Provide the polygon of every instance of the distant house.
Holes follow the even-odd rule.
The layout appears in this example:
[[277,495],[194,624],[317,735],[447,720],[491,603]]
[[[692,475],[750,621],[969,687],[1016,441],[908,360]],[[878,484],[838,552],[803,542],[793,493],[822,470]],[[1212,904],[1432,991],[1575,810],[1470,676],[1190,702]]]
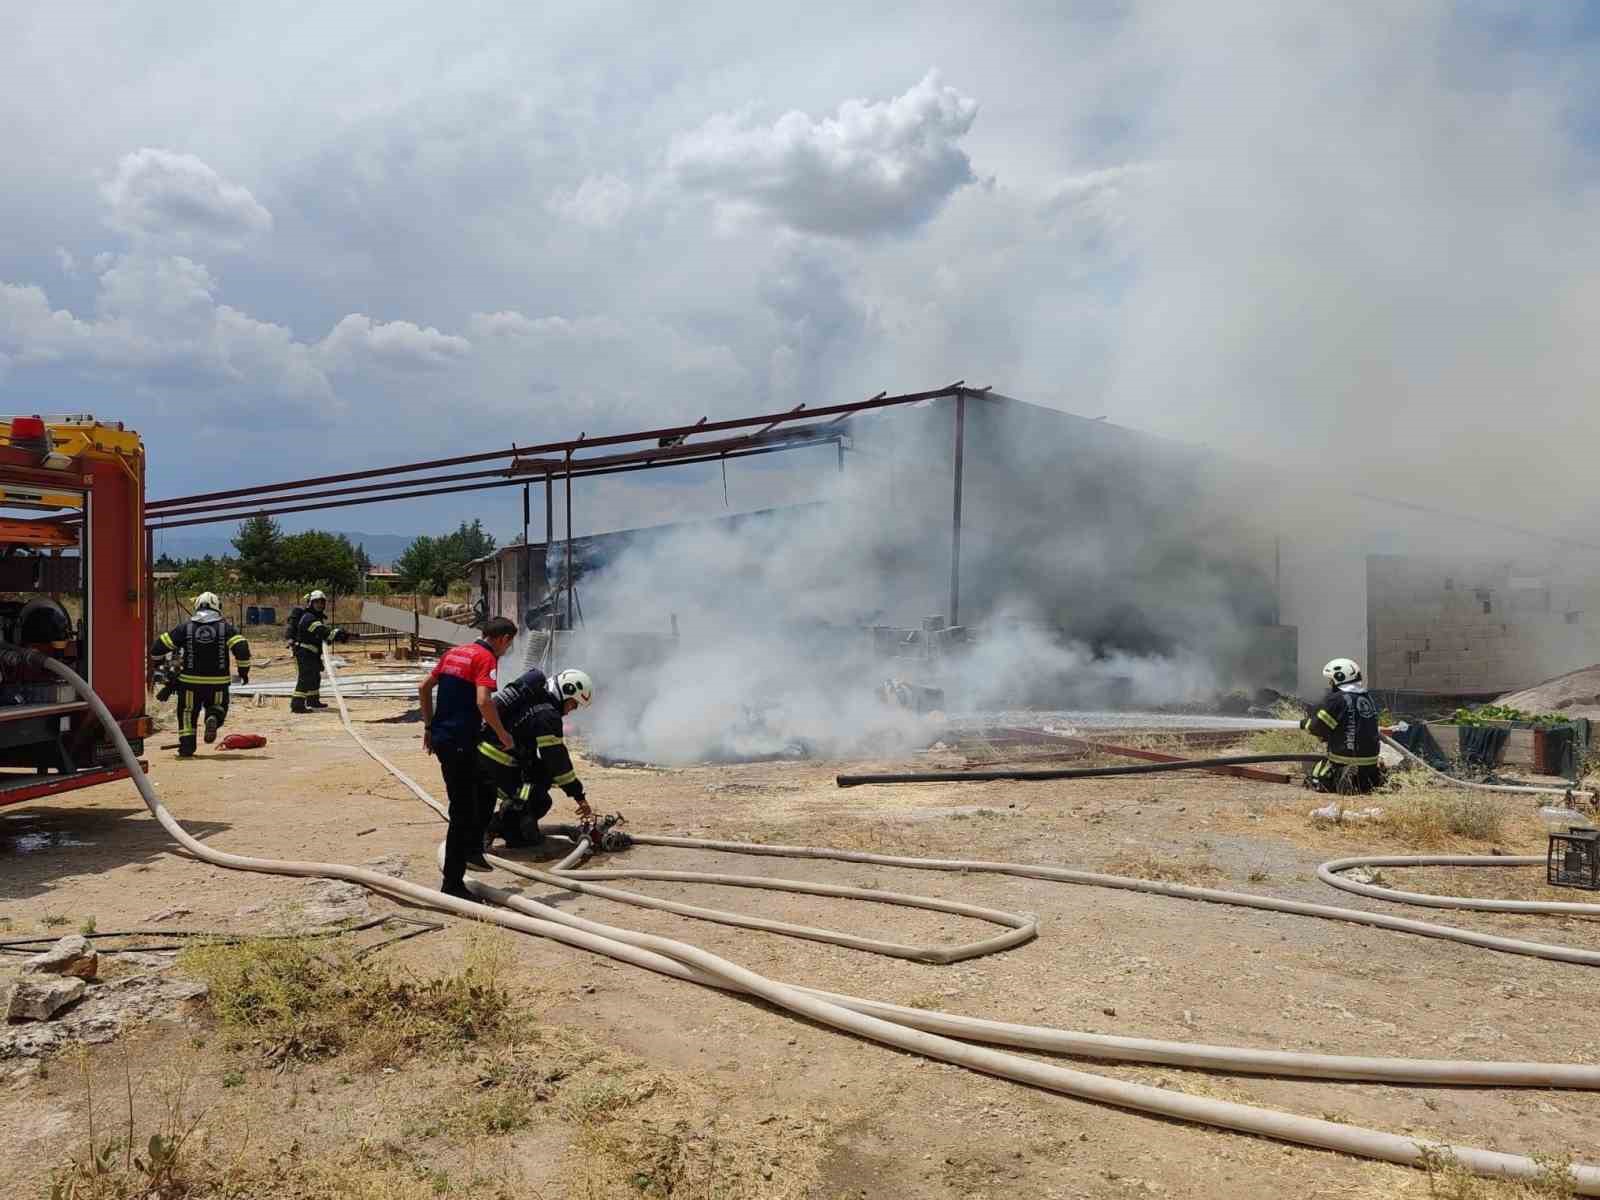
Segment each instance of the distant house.
[[399,577],[398,573],[390,564],[370,564],[366,571],[365,577],[368,582],[380,582],[391,583],[397,581]]

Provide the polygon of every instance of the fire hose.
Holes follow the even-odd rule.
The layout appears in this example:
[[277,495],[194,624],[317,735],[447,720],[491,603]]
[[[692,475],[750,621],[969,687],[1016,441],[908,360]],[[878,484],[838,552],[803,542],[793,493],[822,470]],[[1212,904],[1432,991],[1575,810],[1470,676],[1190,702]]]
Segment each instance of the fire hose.
[[[981,1040],[1024,1048],[1241,1072],[1285,1073],[1340,1079],[1600,1089],[1600,1068],[1575,1064],[1485,1063],[1326,1056],[1112,1038],[992,1022],[845,997],[774,981],[685,942],[609,926],[528,901],[475,879],[468,880],[473,892],[501,907],[463,900],[364,868],[337,863],[267,859],[218,851],[193,838],[163,805],[112,715],[87,682],[64,664],[12,646],[0,650],[50,671],[72,686],[102,724],[152,815],[192,857],[219,867],[279,875],[346,880],[391,897],[543,937],[694,983],[758,997],[789,1012],[862,1038],[991,1075],[1112,1106],[1415,1167],[1442,1151],[1478,1175],[1536,1179],[1546,1168],[1530,1157],[1464,1146],[1437,1145],[1410,1137],[1117,1080],[968,1043]],[[441,806],[365,741],[354,728],[329,670],[342,718],[358,744],[438,813]],[[518,867],[518,873],[568,887],[579,882],[556,873],[589,856],[590,844],[584,837],[554,873]],[[1579,1163],[1569,1170],[1578,1195],[1600,1195],[1600,1166]],[[806,856],[857,860],[847,852],[708,842],[705,847],[737,846],[742,853],[806,850]],[[1088,874],[996,863],[1010,874]],[[1123,880],[1117,886],[1173,894],[1144,880]],[[920,860],[870,856],[891,865],[916,866]],[[1346,918],[1370,923],[1371,914],[1345,909]],[[660,844],[703,844],[694,839],[659,839]],[[932,869],[970,869],[944,864]]]

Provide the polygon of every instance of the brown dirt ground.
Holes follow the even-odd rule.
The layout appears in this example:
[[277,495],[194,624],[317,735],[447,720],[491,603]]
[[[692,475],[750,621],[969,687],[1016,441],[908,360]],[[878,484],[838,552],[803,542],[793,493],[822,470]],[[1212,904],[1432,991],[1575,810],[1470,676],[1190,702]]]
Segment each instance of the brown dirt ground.
[[[1594,1062],[1600,1059],[1600,973],[1351,926],[1045,882],[640,848],[626,862],[866,884],[1039,914],[1041,938],[1003,956],[944,967],[914,964],[570,896],[556,901],[569,912],[686,939],[779,979],[955,1012],[1101,1032],[1320,1051]],[[541,1022],[617,1055],[628,1073],[666,1080],[662,1112],[767,1161],[754,1194],[836,1200],[845,1197],[1427,1196],[1427,1180],[1414,1172],[1103,1108],[913,1058],[767,1009],[532,938],[505,936],[517,976]],[[1306,792],[1229,778],[1164,776],[1051,783],[834,788],[835,764],[764,764],[668,770],[584,769],[596,808],[625,811],[633,830],[1120,869],[1386,911],[1393,907],[1330,891],[1314,879],[1315,863],[1337,854],[1401,851],[1377,829],[1313,827]],[[187,1054],[217,1154],[298,1144],[308,1153],[374,1138],[441,1170],[508,1170],[543,1200],[611,1194],[572,1164],[595,1161],[580,1124],[558,1116],[485,1143],[418,1132],[418,1114],[460,1101],[460,1064],[422,1064],[363,1074],[342,1063],[221,1080],[240,1065],[194,1016],[124,1039],[140,1068]],[[353,745],[332,713],[292,718],[282,700],[260,708],[239,700],[227,728],[267,734],[265,750],[178,761],[151,739],[152,774],[173,812],[210,845],[257,855],[361,862],[397,858],[410,879],[431,883],[440,823]],[[40,932],[47,917],[123,930],[176,905],[191,910],[172,926],[260,931],[307,883],[213,869],[179,857],[129,785],[113,785],[0,812],[0,911],[15,936]],[[1589,1157],[1600,1142],[1600,1106],[1590,1094],[1318,1083],[1086,1063],[1084,1069],[1403,1132],[1501,1149]],[[5,1195],[44,1195],[50,1170],[82,1143],[81,1084],[66,1060],[0,1094],[0,1177]],[[669,883],[636,883],[635,890],[904,940],[965,940],[991,931],[971,921],[886,906]],[[438,782],[413,723],[386,723],[404,704],[357,701],[362,731],[422,782]],[[1435,920],[1600,949],[1595,922],[1451,912]],[[471,924],[447,918],[448,928],[381,952],[386,961],[430,975],[459,963]],[[1522,853],[1543,843],[1531,806],[1511,799],[1503,849]],[[1459,873],[1416,871],[1389,876],[1405,888],[1468,887]],[[120,1072],[122,1045],[95,1048],[90,1060]],[[959,764],[956,751],[915,761]]]

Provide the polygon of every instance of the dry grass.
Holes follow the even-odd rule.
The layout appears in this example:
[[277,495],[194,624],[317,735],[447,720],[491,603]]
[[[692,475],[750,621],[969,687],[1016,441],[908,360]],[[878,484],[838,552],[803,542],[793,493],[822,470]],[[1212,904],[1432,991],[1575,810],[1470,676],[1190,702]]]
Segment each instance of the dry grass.
[[1535,1179],[1484,1179],[1466,1168],[1448,1150],[1430,1149],[1423,1163],[1427,1174],[1427,1196],[1432,1200],[1562,1200],[1576,1194],[1576,1184],[1567,1158],[1544,1158],[1534,1155],[1542,1170]]
[[[1159,730],[1136,730],[1125,732],[1118,730],[1090,731],[1087,736],[1089,740],[1126,748],[1153,751],[1179,757],[1209,756],[1222,751],[1212,747],[1197,747],[1190,744],[1181,734]],[[1117,756],[1116,761],[1126,764],[1128,759]]]
[[466,965],[460,973],[423,980],[397,975],[378,965],[356,959],[342,948],[308,941],[261,939],[193,947],[179,956],[180,969],[209,985],[208,1006],[232,1039],[234,1048],[254,1047],[270,1062],[313,1061],[353,1050],[366,1067],[394,1066],[420,1053],[455,1049],[506,1033],[515,1022],[509,992],[503,984],[499,942],[481,935],[469,943]]
[[1485,1178],[1474,1175],[1446,1150],[1429,1147],[1421,1171],[1385,1168],[1376,1184],[1359,1192],[1359,1200],[1567,1200],[1576,1194],[1568,1159],[1534,1155],[1543,1170],[1535,1179],[1524,1181]]
[[1307,716],[1307,711],[1300,703],[1292,699],[1280,698],[1271,707],[1273,714],[1276,719],[1293,721],[1298,722]]
[[1423,849],[1447,846],[1457,840],[1482,843],[1499,841],[1505,833],[1505,800],[1489,793],[1435,786],[1408,772],[1394,775],[1393,792],[1374,796],[1370,802],[1384,811],[1376,823],[1381,830],[1408,847]]
[[1323,744],[1310,734],[1299,729],[1269,729],[1255,732],[1244,743],[1243,752],[1253,754],[1320,754],[1324,749]]
[[1211,882],[1224,878],[1224,874],[1209,858],[1201,856],[1180,857],[1161,855],[1148,851],[1141,853],[1122,853],[1105,862],[1100,869],[1104,873],[1164,882],[1191,884]]
[[529,1195],[510,1171],[473,1168],[451,1172],[434,1166],[391,1143],[362,1143],[352,1150],[338,1155],[304,1156],[292,1145],[287,1152],[262,1162],[236,1167],[222,1174],[203,1195],[220,1200],[520,1200]]
[[[83,1088],[86,1133],[83,1151],[52,1174],[50,1200],[161,1200],[190,1194],[192,1176],[202,1160],[194,1152],[195,1135],[206,1115],[204,1108],[197,1111],[192,1096],[197,1074],[193,1057],[179,1059],[158,1072],[153,1081],[133,1078],[131,1047],[124,1043],[120,1079],[100,1081],[99,1091],[88,1053],[80,1047],[78,1065]],[[140,1121],[135,1094],[151,1094],[153,1116]],[[112,1107],[102,1103],[108,1093],[112,1098]]]

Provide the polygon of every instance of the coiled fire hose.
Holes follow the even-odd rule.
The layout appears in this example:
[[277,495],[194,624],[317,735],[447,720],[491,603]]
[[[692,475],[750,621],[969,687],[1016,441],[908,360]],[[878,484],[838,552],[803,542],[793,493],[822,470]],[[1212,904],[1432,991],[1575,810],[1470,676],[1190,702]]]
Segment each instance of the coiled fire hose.
[[[1399,1135],[1112,1079],[957,1041],[944,1034],[1028,1048],[1112,1057],[1113,1043],[1130,1043],[1116,1056],[1229,1071],[1279,1072],[1335,1078],[1600,1089],[1600,1068],[1561,1064],[1478,1063],[1304,1055],[1124,1039],[1105,1039],[978,1020],[831,995],[774,981],[684,942],[605,925],[539,905],[476,880],[468,881],[476,894],[515,911],[473,903],[367,869],[336,863],[266,859],[217,851],[192,837],[163,805],[109,710],[83,679],[62,663],[13,647],[0,648],[31,665],[45,668],[72,686],[102,724],[152,815],[191,856],[217,866],[270,874],[346,880],[390,896],[536,935],[707,986],[756,996],[790,1012],[861,1037],[927,1057],[1068,1095],[1142,1112],[1405,1165],[1422,1166],[1433,1153],[1445,1152],[1476,1174],[1521,1179],[1537,1178],[1545,1168],[1532,1158],[1471,1147],[1439,1145]],[[343,721],[358,743],[422,799],[424,790],[366,744],[352,726],[330,670]],[[1578,1195],[1600,1195],[1600,1166],[1581,1164],[1569,1169]],[[584,839],[565,863],[581,860],[590,850]]]

